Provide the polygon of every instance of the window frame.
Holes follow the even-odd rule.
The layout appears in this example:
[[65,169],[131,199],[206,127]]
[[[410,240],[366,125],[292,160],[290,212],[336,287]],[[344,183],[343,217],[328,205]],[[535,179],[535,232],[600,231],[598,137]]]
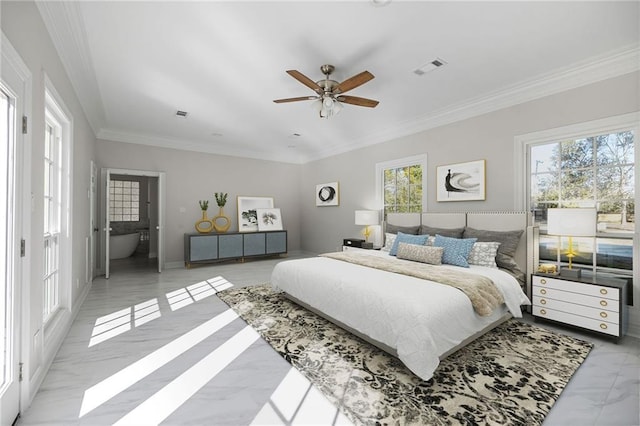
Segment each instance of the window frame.
[[[637,170],[640,160],[640,113],[635,112],[567,126],[521,135],[515,137],[514,162],[517,168],[523,172],[516,174],[514,185],[515,202],[514,209],[532,212],[530,187],[532,172],[531,168],[530,147],[532,146],[578,139],[606,134],[628,131],[633,131],[635,136],[634,159],[634,165]],[[596,254],[594,249],[592,267],[594,272],[610,272],[625,275],[633,275],[634,282],[638,282],[639,277],[638,268],[640,264],[640,250],[633,250],[632,271],[598,266],[596,260]],[[640,230],[636,223],[633,234],[624,235],[599,231],[594,239],[617,239],[632,240],[633,246],[638,247]],[[634,200],[636,207],[640,198],[640,173],[634,173]]]
[[376,163],[375,167],[376,179],[376,206],[382,213],[384,219],[384,172],[387,170],[420,165],[422,169],[422,184],[421,213],[427,210],[427,178],[428,174],[427,161],[427,154],[421,154],[412,156]]

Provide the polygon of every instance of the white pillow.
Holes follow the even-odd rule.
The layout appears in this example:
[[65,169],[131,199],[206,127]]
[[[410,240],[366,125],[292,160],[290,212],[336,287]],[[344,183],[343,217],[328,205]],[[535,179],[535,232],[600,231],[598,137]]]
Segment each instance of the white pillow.
[[381,251],[390,252],[391,249],[394,243],[397,236],[396,234],[386,233],[385,234],[385,241],[384,245],[381,249]]
[[497,268],[496,257],[498,249],[501,243],[499,242],[475,242],[467,258],[469,264],[483,266],[493,268]]

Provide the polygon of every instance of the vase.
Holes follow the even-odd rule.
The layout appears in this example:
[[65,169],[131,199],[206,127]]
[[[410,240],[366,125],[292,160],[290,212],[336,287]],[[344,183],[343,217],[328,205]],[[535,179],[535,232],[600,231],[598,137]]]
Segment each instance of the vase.
[[229,217],[225,216],[223,206],[220,205],[219,214],[211,219],[212,225],[216,231],[222,233],[227,232],[231,225],[231,221]]
[[212,220],[208,219],[206,210],[202,210],[202,219],[196,222],[195,225],[195,229],[200,233],[208,233],[214,228]]

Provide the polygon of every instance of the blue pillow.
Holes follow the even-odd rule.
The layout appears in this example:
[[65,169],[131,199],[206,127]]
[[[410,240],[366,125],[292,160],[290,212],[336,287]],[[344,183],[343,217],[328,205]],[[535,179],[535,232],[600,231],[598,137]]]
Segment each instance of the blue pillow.
[[429,236],[427,235],[415,235],[407,234],[400,232],[398,232],[395,240],[388,254],[396,257],[399,243],[405,243],[419,245],[426,245],[427,240]]
[[433,246],[444,248],[442,263],[469,268],[469,265],[467,259],[472,248],[477,239],[478,238],[459,239],[448,237],[446,237],[436,234]]

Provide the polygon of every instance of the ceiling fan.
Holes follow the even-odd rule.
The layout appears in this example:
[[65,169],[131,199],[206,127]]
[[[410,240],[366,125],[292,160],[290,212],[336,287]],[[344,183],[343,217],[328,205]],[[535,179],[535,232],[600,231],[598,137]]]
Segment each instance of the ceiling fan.
[[372,108],[377,106],[379,102],[371,99],[345,95],[342,94],[353,89],[375,78],[370,72],[364,71],[339,83],[329,78],[335,67],[332,65],[321,65],[320,70],[325,75],[325,79],[315,82],[297,70],[287,70],[286,72],[294,78],[306,86],[312,89],[317,94],[314,96],[307,96],[274,100],[275,103],[280,103],[293,102],[307,100],[314,100],[313,106],[317,109],[321,118],[328,118],[340,112],[343,103]]

